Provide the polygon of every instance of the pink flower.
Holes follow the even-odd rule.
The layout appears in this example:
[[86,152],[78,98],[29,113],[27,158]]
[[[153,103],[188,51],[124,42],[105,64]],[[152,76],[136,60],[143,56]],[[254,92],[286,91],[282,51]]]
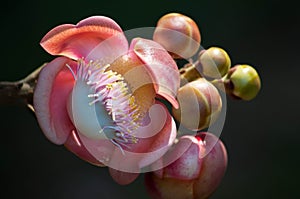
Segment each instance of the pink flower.
[[71,151],[83,159],[93,164],[101,166],[109,166],[112,177],[122,184],[126,184],[134,180],[142,169],[151,164],[163,156],[172,144],[176,136],[176,127],[173,119],[164,105],[154,98],[160,96],[169,101],[175,107],[179,107],[175,98],[179,85],[179,74],[176,63],[163,47],[154,41],[138,38],[133,39],[129,47],[122,29],[112,19],[101,16],[94,16],[81,21],[76,25],[66,24],[56,27],[45,35],[41,42],[41,46],[49,53],[58,57],[46,65],[41,72],[36,87],[34,95],[34,108],[40,126],[47,138],[54,143],[59,145],[63,144]]
[[145,181],[147,190],[152,197],[156,199],[180,199],[184,198],[189,199],[206,199],[216,190],[225,172],[227,165],[227,152],[222,142],[214,135],[210,133],[201,133],[195,136],[184,136],[180,138],[178,142],[170,152],[163,159],[163,161],[168,161],[168,157],[177,156],[179,158],[167,166],[157,171],[146,174]]

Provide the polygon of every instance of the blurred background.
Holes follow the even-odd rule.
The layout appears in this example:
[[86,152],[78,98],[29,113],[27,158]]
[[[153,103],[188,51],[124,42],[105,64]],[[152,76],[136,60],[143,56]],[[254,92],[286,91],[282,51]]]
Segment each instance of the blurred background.
[[[268,0],[186,1],[141,1],[137,3],[106,1],[51,0],[51,1],[6,1],[0,7],[1,23],[1,64],[0,81],[12,81],[22,78],[42,64],[53,59],[39,45],[39,41],[51,28],[64,23],[76,23],[82,19],[94,15],[106,15],[118,22],[124,30],[142,27],[153,27],[161,16],[170,12],[180,12],[193,18],[200,28],[203,47],[220,46],[228,51],[233,64],[246,63],[255,67],[262,78],[262,91],[253,101],[247,102],[237,101],[227,98],[227,116],[221,138],[226,146],[229,154],[229,162],[227,171],[220,186],[211,198],[220,199],[300,198],[299,187],[299,170],[300,108],[299,80],[300,66],[299,62],[300,28],[300,15],[296,1]],[[0,105],[0,122],[1,142],[0,146],[1,194],[9,198],[76,199],[87,198],[91,199],[122,198],[148,198],[143,183],[143,174],[132,185],[122,186],[115,183],[108,174],[106,168],[98,168],[81,160],[61,146],[57,146],[49,142],[44,136],[31,112],[23,107]]]

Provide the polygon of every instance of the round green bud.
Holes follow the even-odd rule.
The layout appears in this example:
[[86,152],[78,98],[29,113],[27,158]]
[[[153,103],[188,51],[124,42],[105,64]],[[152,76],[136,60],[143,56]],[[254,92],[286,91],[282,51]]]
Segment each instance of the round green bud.
[[231,61],[229,56],[226,51],[221,48],[217,47],[210,47],[209,49],[201,51],[198,58],[200,65],[199,64],[200,69],[199,69],[205,77],[213,78],[215,79],[220,78],[227,74],[231,65]]
[[230,86],[226,86],[226,91],[230,94],[237,98],[239,98],[245,100],[250,100],[254,98],[258,93],[261,87],[261,83],[260,78],[257,72],[252,66],[246,65],[237,65],[232,68],[231,68],[226,77],[225,82],[226,84],[226,80],[229,82]]

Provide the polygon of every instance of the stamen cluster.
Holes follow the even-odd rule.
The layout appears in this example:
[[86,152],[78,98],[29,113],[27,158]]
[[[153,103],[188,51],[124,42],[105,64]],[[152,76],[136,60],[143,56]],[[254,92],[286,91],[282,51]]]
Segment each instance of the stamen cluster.
[[[100,133],[105,133],[105,129],[106,130],[110,129],[115,131],[113,135],[107,135],[108,139],[109,137],[113,143],[119,146],[127,146],[126,144],[138,143],[138,139],[135,137],[134,132],[140,125],[139,108],[135,103],[135,98],[131,93],[123,77],[115,72],[108,70],[109,64],[102,66],[100,61],[90,61],[86,64],[84,60],[79,60],[75,77],[76,83],[82,82],[89,86],[92,93],[85,97],[92,99],[88,105],[103,106],[107,112],[107,114],[113,122],[113,125],[107,125],[100,129]],[[106,117],[102,115],[101,117]]]

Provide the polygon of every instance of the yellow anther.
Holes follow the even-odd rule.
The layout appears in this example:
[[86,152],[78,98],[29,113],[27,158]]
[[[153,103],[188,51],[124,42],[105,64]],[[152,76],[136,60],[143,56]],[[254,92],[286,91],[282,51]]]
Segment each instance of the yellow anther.
[[135,99],[134,96],[131,96],[129,99],[129,105],[132,107],[136,105],[135,103]]
[[137,138],[133,136],[132,138],[132,142],[136,144],[138,141],[138,139]]
[[106,89],[111,90],[113,88],[113,84],[110,83],[106,85]]

